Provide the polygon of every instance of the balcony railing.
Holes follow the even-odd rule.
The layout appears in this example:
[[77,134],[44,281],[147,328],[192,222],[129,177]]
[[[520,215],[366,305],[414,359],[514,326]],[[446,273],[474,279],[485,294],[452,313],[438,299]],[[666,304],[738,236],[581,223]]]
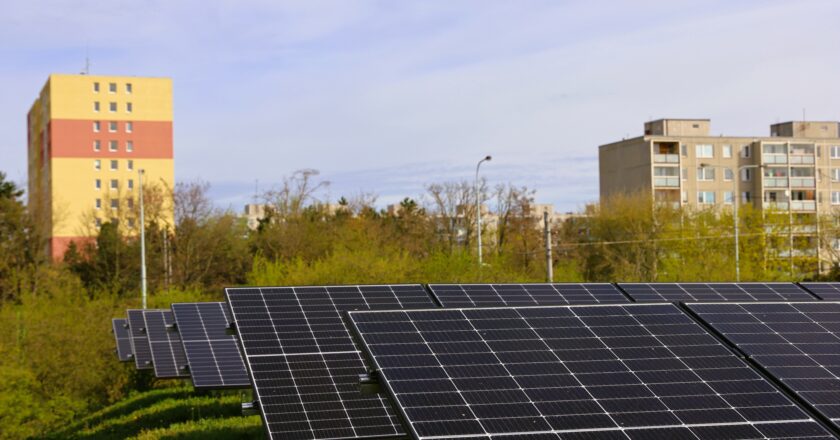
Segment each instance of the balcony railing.
[[773,154],[763,154],[763,162],[766,164],[787,164],[787,155]]
[[766,206],[770,209],[783,210],[787,211],[789,206],[788,202],[780,202],[776,201],[778,202],[765,202]]
[[816,159],[812,156],[800,156],[792,155],[790,158],[790,163],[793,164],[814,164]]
[[802,188],[811,188],[815,187],[815,177],[791,177],[790,182],[791,180],[791,187]]
[[680,178],[675,176],[676,177],[654,177],[654,185],[661,187],[679,187]]
[[679,163],[679,155],[675,154],[654,154],[654,163],[671,163],[675,164]]
[[772,188],[786,188],[788,185],[788,181],[786,177],[764,177],[764,186]]
[[795,200],[790,202],[791,210],[800,211],[812,211],[816,210],[816,200]]

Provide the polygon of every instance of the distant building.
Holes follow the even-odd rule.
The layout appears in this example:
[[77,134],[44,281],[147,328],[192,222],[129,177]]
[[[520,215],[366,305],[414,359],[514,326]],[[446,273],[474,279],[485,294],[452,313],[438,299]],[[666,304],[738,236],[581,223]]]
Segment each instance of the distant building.
[[266,205],[264,204],[250,203],[252,204],[246,204],[243,212],[243,216],[246,220],[247,227],[251,230],[256,230],[259,226],[261,220],[265,219],[266,215]]
[[[49,236],[49,254],[55,259],[61,258],[71,242],[89,240],[101,224],[108,221],[120,221],[130,230],[136,229],[137,220],[133,214],[137,197],[138,170],[145,170],[144,182],[148,185],[161,185],[167,199],[174,184],[172,82],[167,78],[52,74],[48,79],[28,113],[28,189],[29,205],[38,219],[44,222]],[[171,198],[163,215],[168,224],[172,224]]]
[[[644,123],[644,135],[599,146],[600,194],[602,201],[616,194],[647,193],[656,201],[683,207],[702,208],[731,206],[737,194],[741,204],[750,204],[761,210],[785,211],[805,224],[816,224],[816,214],[833,212],[840,204],[840,122],[806,121],[778,123],[770,126],[770,136],[711,136],[709,119],[662,119]],[[808,255],[820,252],[815,242],[799,252]],[[800,230],[808,241],[808,231]],[[833,247],[840,248],[835,240]]]

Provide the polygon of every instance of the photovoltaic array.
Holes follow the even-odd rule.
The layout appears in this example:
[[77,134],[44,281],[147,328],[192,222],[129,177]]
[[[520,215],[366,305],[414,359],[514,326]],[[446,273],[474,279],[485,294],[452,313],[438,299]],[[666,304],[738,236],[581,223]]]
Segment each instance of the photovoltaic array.
[[189,367],[190,374],[194,387],[198,389],[249,388],[250,383],[244,361],[238,348],[236,335],[228,334],[228,324],[232,322],[226,304],[221,302],[205,302],[203,303],[176,303],[171,305]]
[[619,283],[618,286],[623,290],[636,302],[700,302],[737,301],[817,301],[814,296],[792,283]]
[[430,284],[429,289],[443,307],[493,307],[578,304],[622,303],[631,302],[618,288],[608,283],[537,283],[535,284]]
[[840,283],[832,282],[824,282],[820,283],[812,282],[799,283],[800,285],[823,300],[834,301],[840,301]]
[[816,303],[740,303],[718,304],[690,304],[690,309],[760,366],[840,428],[840,331],[840,302],[820,302]]
[[131,353],[133,354],[135,365],[137,369],[152,369],[152,359],[149,341],[145,328],[144,310],[134,309],[130,309],[126,311],[129,328]]
[[602,438],[648,439],[835,438],[821,425],[676,306],[669,304],[506,308],[485,308],[348,312],[349,319],[414,437],[421,439],[498,437],[583,439]]
[[175,322],[173,314],[170,310],[145,310],[143,314],[146,325],[146,330],[151,351],[152,362],[156,377],[188,377],[189,373],[183,347],[179,335],[172,327]]
[[117,355],[120,361],[126,362],[131,360],[132,355],[131,350],[131,344],[129,332],[127,326],[127,319],[115,318],[112,321],[112,330],[115,338]]
[[368,370],[341,317],[342,312],[350,310],[401,309],[436,306],[421,285],[393,285],[361,286],[339,286],[226,289],[226,295],[257,399],[270,438],[310,439],[381,437],[402,436],[403,431],[386,399],[378,395],[362,395],[359,391],[359,376]]

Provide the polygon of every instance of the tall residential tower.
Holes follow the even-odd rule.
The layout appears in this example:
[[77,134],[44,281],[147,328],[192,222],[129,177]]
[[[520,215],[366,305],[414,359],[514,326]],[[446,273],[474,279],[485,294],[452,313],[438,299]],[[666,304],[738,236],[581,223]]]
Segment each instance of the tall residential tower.
[[138,188],[138,170],[143,169],[145,187],[158,187],[163,197],[158,200],[163,221],[172,226],[171,191],[174,184],[172,82],[167,78],[52,74],[28,113],[28,189],[29,205],[49,236],[49,254],[55,259],[61,258],[72,241],[82,242],[93,237],[103,222],[118,222],[130,234],[138,227],[135,216]]

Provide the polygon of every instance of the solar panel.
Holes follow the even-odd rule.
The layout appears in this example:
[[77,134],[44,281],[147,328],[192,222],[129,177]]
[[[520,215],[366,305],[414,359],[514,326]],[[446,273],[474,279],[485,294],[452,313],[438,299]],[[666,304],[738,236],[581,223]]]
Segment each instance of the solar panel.
[[796,285],[791,283],[619,283],[618,286],[622,289],[636,302],[654,302],[695,301],[699,302],[738,301],[816,301],[813,296]]
[[204,303],[176,303],[171,306],[182,342],[194,387],[210,389],[227,388],[250,388],[250,383],[245,364],[238,347],[236,336],[227,333],[228,322],[232,322],[226,304],[222,302],[206,302]]
[[404,435],[402,428],[386,399],[378,395],[361,395],[357,377],[368,370],[340,315],[343,311],[361,309],[395,309],[436,306],[421,285],[384,285],[379,286],[333,286],[311,287],[247,288],[226,289],[226,294],[266,428],[271,438],[315,439],[340,438],[391,437]]
[[814,303],[763,303],[691,304],[691,308],[701,318],[788,388],[840,428],[840,335],[840,303],[834,302]]
[[613,285],[608,283],[536,283],[532,284],[429,284],[429,289],[443,307],[493,307],[547,305],[587,304],[612,303],[629,303],[629,299],[617,288]]
[[151,350],[152,361],[156,377],[163,378],[188,377],[187,363],[179,333],[170,328],[175,322],[173,314],[170,310],[145,310],[143,314],[145,319],[146,329]]
[[139,309],[131,309],[127,311],[127,320],[129,325],[130,343],[131,351],[133,355],[135,363],[137,369],[152,369],[152,362],[151,351],[148,338],[145,329],[146,324],[143,315],[143,310]]
[[840,283],[832,282],[824,282],[820,283],[814,282],[804,282],[799,284],[806,289],[818,297],[823,300],[840,301]]
[[349,311],[348,317],[392,398],[410,426],[411,435],[419,439],[469,437],[538,436],[548,438],[703,438],[833,438],[825,428],[673,304],[629,304],[625,305],[447,309],[404,311]]
[[116,352],[120,361],[130,361],[132,357],[130,336],[127,327],[127,319],[115,318],[112,321],[112,331],[114,334],[116,345]]

